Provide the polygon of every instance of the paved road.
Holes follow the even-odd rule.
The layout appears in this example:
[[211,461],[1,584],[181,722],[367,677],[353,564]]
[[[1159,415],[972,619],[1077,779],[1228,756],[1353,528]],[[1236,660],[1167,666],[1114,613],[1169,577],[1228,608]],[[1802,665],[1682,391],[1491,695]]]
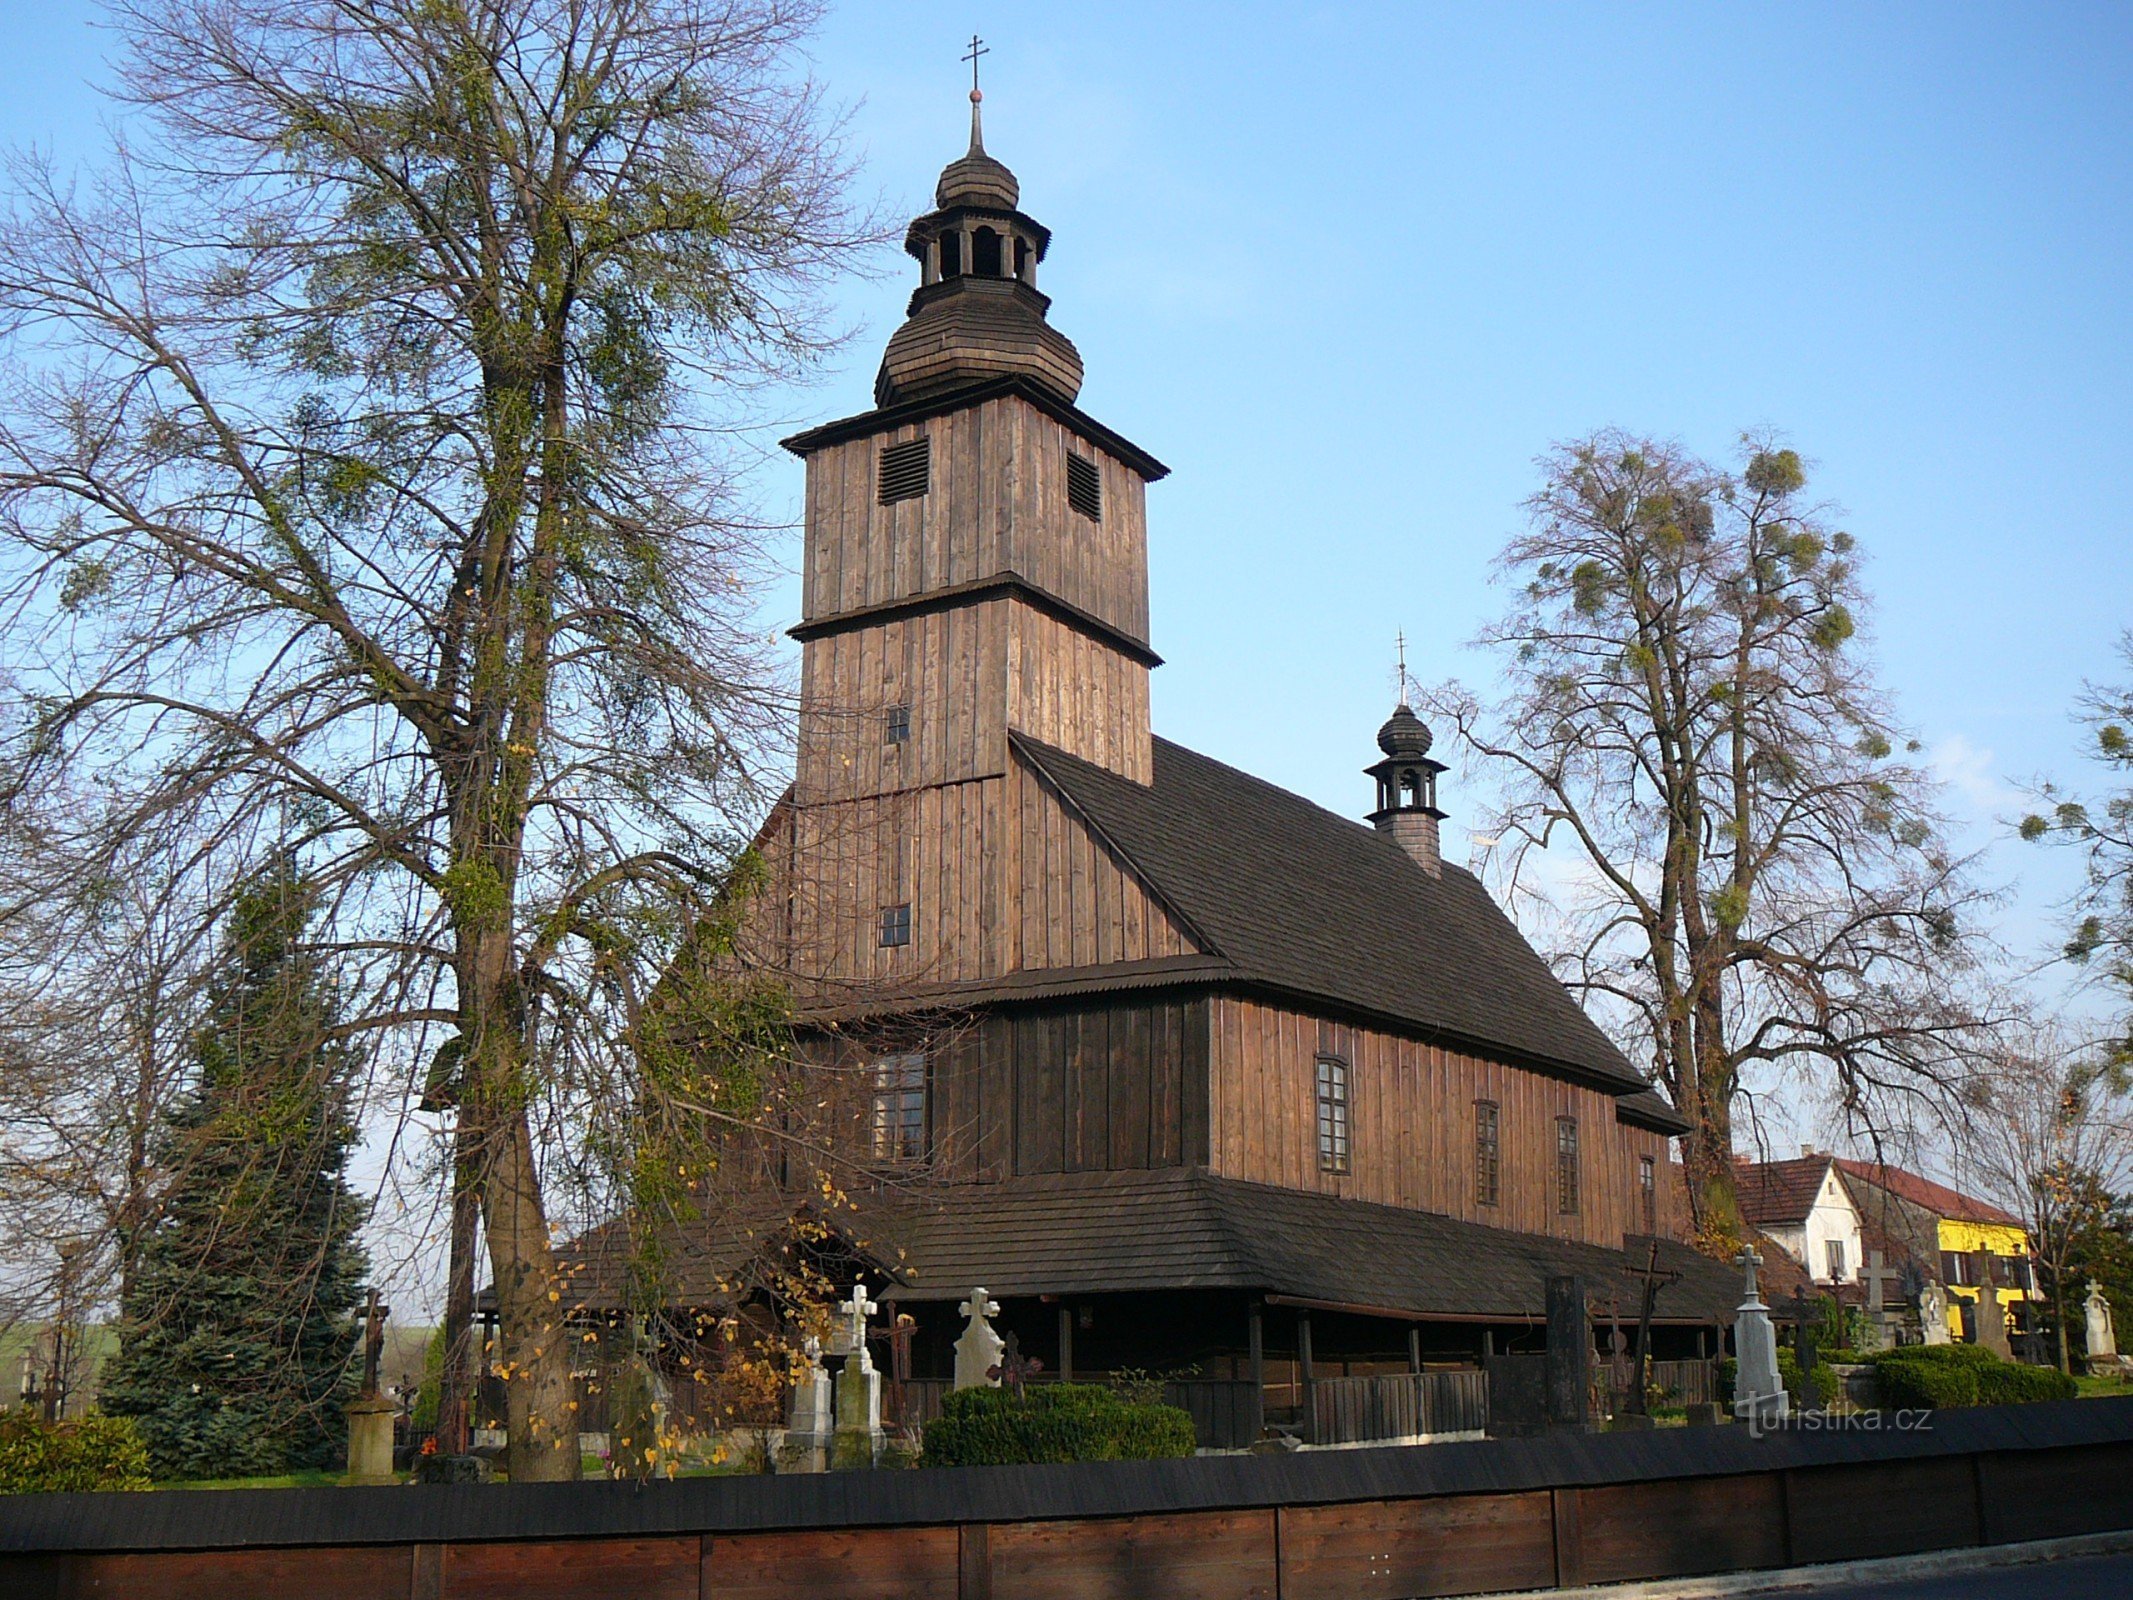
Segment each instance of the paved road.
[[2133,1600],[2133,1553],[2055,1561],[1923,1578],[1887,1580],[1795,1592],[1804,1597],[1839,1597],[1843,1600],[1991,1600]]

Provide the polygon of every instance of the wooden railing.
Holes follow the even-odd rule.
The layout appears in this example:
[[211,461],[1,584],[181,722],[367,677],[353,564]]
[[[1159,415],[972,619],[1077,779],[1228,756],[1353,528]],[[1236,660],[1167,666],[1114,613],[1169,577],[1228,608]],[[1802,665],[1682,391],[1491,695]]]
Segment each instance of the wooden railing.
[[1312,1442],[1321,1446],[1453,1434],[1481,1434],[1488,1424],[1487,1374],[1477,1370],[1320,1379],[1311,1384]]

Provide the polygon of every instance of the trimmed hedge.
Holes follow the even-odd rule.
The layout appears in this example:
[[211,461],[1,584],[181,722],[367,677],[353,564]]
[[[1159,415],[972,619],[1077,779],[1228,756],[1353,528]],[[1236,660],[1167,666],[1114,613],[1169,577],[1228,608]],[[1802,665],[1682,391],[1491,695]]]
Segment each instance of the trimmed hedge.
[[145,1490],[151,1487],[146,1449],[132,1419],[97,1415],[49,1423],[36,1413],[18,1409],[0,1412],[0,1493],[73,1492],[104,1490]]
[[1109,1389],[1093,1385],[1054,1383],[1030,1386],[1020,1395],[1006,1388],[969,1388],[948,1393],[941,1416],[925,1425],[921,1461],[929,1467],[1154,1459],[1191,1456],[1197,1443],[1190,1415],[1174,1406],[1129,1402]]
[[2079,1388],[2071,1377],[2055,1369],[2026,1365],[2005,1360],[1980,1346],[1951,1344],[1930,1346],[1907,1346],[1879,1353],[1873,1358],[1883,1406],[1892,1409],[1951,1408],[1975,1405],[2008,1404],[2075,1398]]

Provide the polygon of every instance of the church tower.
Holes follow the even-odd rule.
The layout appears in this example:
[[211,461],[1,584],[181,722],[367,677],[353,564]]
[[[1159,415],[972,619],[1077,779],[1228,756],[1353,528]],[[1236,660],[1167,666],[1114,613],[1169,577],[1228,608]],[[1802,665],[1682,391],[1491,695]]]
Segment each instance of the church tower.
[[1153,781],[1148,674],[1159,661],[1149,644],[1144,488],[1168,469],[1077,407],[1082,360],[1051,322],[1036,276],[1052,242],[1048,229],[1022,210],[1016,176],[985,150],[975,89],[969,149],[940,173],[934,209],[912,221],[904,243],[920,279],[879,367],[874,409],[785,440],[806,463],[802,641],[802,702],[792,815],[794,859],[814,866],[792,892],[793,934],[804,959],[828,978],[931,986],[995,977],[1025,964],[1016,929],[1024,827],[1010,733],[1024,735],[1143,786]]

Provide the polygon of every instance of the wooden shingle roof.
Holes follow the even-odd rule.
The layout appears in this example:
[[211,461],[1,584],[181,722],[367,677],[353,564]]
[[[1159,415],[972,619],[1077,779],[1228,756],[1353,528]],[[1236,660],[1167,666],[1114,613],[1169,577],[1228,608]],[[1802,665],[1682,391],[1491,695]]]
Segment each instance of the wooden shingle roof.
[[1325,1001],[1563,1072],[1634,1101],[1625,1112],[1673,1130],[1674,1114],[1587,1015],[1472,874],[1447,863],[1439,876],[1426,872],[1391,838],[1271,784],[1157,736],[1153,743],[1153,782],[1145,786],[1018,734],[1015,746],[1212,949],[1209,954],[1236,978]]
[[[1626,1271],[1633,1264],[1623,1251],[1480,1225],[1445,1216],[1213,1176],[1203,1169],[1057,1175],[942,1188],[930,1207],[878,1226],[904,1253],[902,1280],[886,1297],[908,1302],[965,1297],[976,1284],[1001,1297],[1227,1288],[1248,1289],[1311,1301],[1434,1318],[1525,1318],[1545,1315],[1547,1277],[1575,1273],[1585,1278],[1588,1293],[1633,1315],[1640,1289]],[[1739,1273],[1672,1241],[1661,1241],[1659,1265],[1683,1277],[1658,1295],[1654,1314],[1665,1321],[1729,1322],[1742,1290]]]

